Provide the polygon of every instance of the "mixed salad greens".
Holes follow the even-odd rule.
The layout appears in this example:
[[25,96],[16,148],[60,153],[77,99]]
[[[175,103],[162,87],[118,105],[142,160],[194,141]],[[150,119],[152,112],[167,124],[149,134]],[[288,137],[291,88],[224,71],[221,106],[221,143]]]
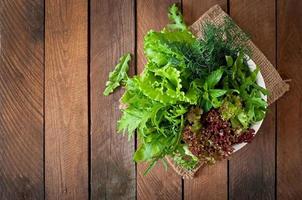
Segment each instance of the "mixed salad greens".
[[213,163],[217,160],[228,156],[232,151],[232,145],[241,142],[249,142],[252,138],[253,132],[249,127],[254,123],[264,118],[267,105],[266,101],[262,98],[262,94],[267,95],[267,91],[256,84],[256,76],[260,68],[250,72],[247,62],[247,55],[250,55],[250,51],[247,47],[248,36],[242,33],[239,29],[229,18],[225,18],[225,22],[221,27],[207,22],[203,28],[203,39],[197,39],[185,24],[182,16],[177,6],[171,5],[168,15],[171,23],[159,32],[151,30],[147,33],[144,39],[144,52],[147,59],[147,63],[143,72],[130,78],[127,74],[129,68],[130,54],[123,56],[114,71],[110,73],[104,94],[108,95],[121,85],[125,87],[125,94],[121,97],[122,111],[122,116],[118,123],[118,132],[127,133],[130,139],[137,133],[139,144],[133,158],[137,162],[145,161],[150,163],[147,173],[160,159],[166,165],[165,157],[170,156],[179,165],[189,170],[195,168],[199,162]]

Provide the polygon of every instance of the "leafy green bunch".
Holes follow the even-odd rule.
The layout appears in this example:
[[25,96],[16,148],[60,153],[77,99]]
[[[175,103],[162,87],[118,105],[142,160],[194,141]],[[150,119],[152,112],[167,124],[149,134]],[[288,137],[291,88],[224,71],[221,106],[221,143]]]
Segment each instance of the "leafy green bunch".
[[[198,163],[198,159],[189,151],[187,146],[182,140],[182,131],[188,120],[186,116],[191,107],[199,107],[206,112],[212,108],[221,108],[225,118],[231,119],[240,126],[245,127],[252,122],[263,118],[266,104],[261,100],[261,92],[263,92],[255,82],[255,77],[258,71],[250,72],[246,64],[243,55],[248,53],[246,46],[247,37],[240,32],[236,30],[236,26],[227,19],[225,25],[218,26],[208,23],[203,28],[204,35],[203,39],[198,39],[192,34],[184,23],[182,15],[176,6],[171,5],[168,15],[171,22],[162,31],[149,30],[144,39],[144,51],[147,61],[143,72],[139,75],[130,78],[127,74],[129,67],[130,54],[123,56],[113,72],[109,76],[104,95],[108,95],[121,85],[125,86],[125,94],[120,98],[123,105],[122,116],[118,123],[118,131],[128,135],[129,139],[133,137],[136,130],[139,141],[139,146],[134,155],[134,160],[138,162],[145,161],[150,163],[147,173],[158,160],[162,160],[165,166],[165,156],[171,156],[179,164],[189,169],[193,169]],[[241,105],[240,110],[232,108],[233,104],[231,100],[233,95],[238,96]],[[228,114],[231,109],[232,115]]]
[[186,154],[185,145],[181,143],[181,135],[185,121],[185,117],[190,105],[196,105],[198,100],[198,95],[194,84],[189,83],[184,75],[185,67],[184,57],[181,53],[169,47],[170,44],[177,43],[181,43],[190,45],[197,41],[196,39],[183,23],[183,19],[181,14],[174,4],[169,11],[169,16],[171,23],[164,30],[157,32],[152,30],[148,32],[144,39],[144,51],[147,59],[147,63],[144,70],[141,75],[130,78],[127,75],[129,55],[123,56],[113,72],[109,76],[104,95],[107,95],[120,85],[124,85],[126,90],[121,99],[121,103],[127,106],[122,110],[123,114],[118,123],[118,129],[120,132],[127,133],[130,140],[136,131],[139,141],[139,146],[134,155],[134,160],[138,162],[143,161],[151,162],[147,171],[149,171],[160,158],[165,165],[165,155]]
[[264,95],[268,95],[268,91],[259,86],[256,82],[257,75],[259,72],[259,66],[253,72],[248,68],[247,59],[241,51],[239,53],[235,61],[231,56],[226,56],[227,66],[225,66],[225,74],[222,83],[223,88],[228,91],[233,91],[230,93],[224,99],[220,108],[220,112],[224,120],[230,120],[233,128],[246,129],[253,123],[262,120],[265,116],[266,111],[267,107],[267,102],[263,98]]

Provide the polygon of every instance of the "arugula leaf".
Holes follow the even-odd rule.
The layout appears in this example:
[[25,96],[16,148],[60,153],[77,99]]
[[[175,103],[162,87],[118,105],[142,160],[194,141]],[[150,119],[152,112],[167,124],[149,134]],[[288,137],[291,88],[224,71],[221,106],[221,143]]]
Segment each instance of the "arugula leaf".
[[169,9],[168,16],[171,22],[171,24],[168,24],[167,27],[172,30],[179,30],[184,31],[182,30],[187,30],[187,28],[184,22],[183,17],[180,11],[176,5],[174,3]]
[[130,61],[131,57],[129,53],[120,58],[119,62],[116,66],[114,70],[115,71],[110,72],[109,76],[109,80],[106,83],[106,87],[103,93],[106,97],[107,96],[115,90],[113,89],[115,89],[121,85],[124,80],[125,82],[128,78],[127,71],[128,73],[129,67],[128,62]]
[[246,100],[247,104],[252,104],[257,107],[263,107],[263,108],[267,107],[268,104],[260,97],[253,97],[249,98],[247,101]]
[[153,160],[147,168],[144,173],[144,175],[148,174],[155,165],[157,161],[157,159],[156,159],[154,160]]
[[127,131],[129,140],[133,137],[134,133],[134,132],[138,127],[141,122],[140,123],[141,116],[141,112],[140,114],[139,110],[133,110],[127,109],[123,114],[121,118],[118,122],[118,131],[121,132],[125,133]]
[[242,66],[243,68],[244,54],[241,52],[239,52],[239,53],[234,63],[233,62],[232,71],[232,79],[234,80],[237,76],[243,79],[244,79],[244,77],[241,71]]

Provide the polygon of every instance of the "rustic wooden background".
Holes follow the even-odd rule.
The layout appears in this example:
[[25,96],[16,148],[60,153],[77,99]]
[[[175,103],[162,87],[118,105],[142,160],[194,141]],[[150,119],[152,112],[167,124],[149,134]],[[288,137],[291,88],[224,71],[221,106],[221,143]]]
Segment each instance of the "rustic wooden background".
[[[258,200],[265,199],[298,200],[302,199],[302,13],[302,0],[128,0],[0,0],[0,36],[1,40],[0,77],[0,200],[35,199],[137,199],[172,199],[203,199],[207,200],[218,199]],[[128,142],[126,137],[116,134],[116,122],[119,117],[118,104],[121,91],[105,98],[102,93],[108,75],[122,54],[130,51],[133,55],[131,74],[141,73],[144,61],[142,43],[144,34],[150,29],[160,30],[167,22],[167,7],[173,3],[178,3],[182,8],[186,23],[190,24],[214,4],[219,4],[246,31],[250,33],[254,42],[260,47],[284,78],[291,78],[291,90],[275,104],[271,106],[261,130],[253,142],[242,150],[234,154],[230,161],[223,161],[214,166],[203,169],[195,180],[183,180],[170,169],[166,172],[159,164],[148,176],[142,176],[145,165],[135,165],[132,161],[132,155],[137,145],[135,140]]]

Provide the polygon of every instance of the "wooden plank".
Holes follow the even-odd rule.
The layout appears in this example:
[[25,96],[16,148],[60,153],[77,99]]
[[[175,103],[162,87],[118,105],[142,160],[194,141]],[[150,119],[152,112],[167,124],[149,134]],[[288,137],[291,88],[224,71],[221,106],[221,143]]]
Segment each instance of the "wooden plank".
[[227,199],[227,165],[227,161],[225,160],[226,161],[221,161],[212,166],[208,166],[202,169],[200,169],[197,175],[198,176],[191,180],[185,180],[184,183],[184,198],[185,200],[206,199],[213,199],[218,200],[223,199],[223,200]]
[[[258,133],[253,142],[240,151],[235,153],[229,163],[229,199],[274,199],[275,193],[275,113],[275,105],[270,106],[270,107],[266,117]],[[230,2],[230,15],[241,28],[251,35],[252,39],[274,65],[276,58],[275,52],[276,48],[276,31],[275,26],[276,22],[275,15],[275,0],[266,0],[268,1],[256,0],[252,1],[246,0],[234,0]]]
[[278,132],[277,144],[277,198],[283,200],[302,199],[302,173],[301,169],[302,163],[302,149],[301,151],[302,136],[301,132],[302,126],[302,112],[301,107],[302,103],[302,70],[301,66],[302,60],[302,53],[301,49],[302,37],[302,22],[301,17],[302,1],[296,0],[280,0],[278,3],[278,7],[277,11],[278,17],[277,50],[278,48],[277,59],[278,70],[285,78],[289,78],[293,79],[290,83],[291,87],[290,91],[277,102],[277,134]]
[[227,11],[227,0],[187,0],[183,0],[182,6],[183,4],[183,10],[185,21],[188,25],[190,25],[196,21],[200,16],[210,8],[215,5],[217,4],[223,8],[223,10]]
[[[91,11],[91,46],[90,50],[91,54],[91,70],[90,74],[91,80],[91,127],[91,183],[92,199],[134,199],[136,194],[135,165],[132,158],[134,150],[134,140],[128,141],[127,137],[117,133],[116,127],[117,121],[120,117],[119,104],[119,99],[122,94],[122,89],[107,97],[103,97],[105,83],[108,79],[109,72],[113,70],[118,61],[120,56],[128,52],[134,54],[135,38],[135,9],[134,0],[127,0],[123,1],[117,0],[92,0],[90,9]],[[134,74],[134,61],[131,65],[130,74]],[[135,56],[132,56],[132,60],[135,60]]]
[[88,199],[88,193],[88,107],[88,97],[87,90],[88,86],[87,73],[88,65],[87,48],[88,6],[86,0],[63,1],[64,0],[45,0],[45,6],[46,10],[45,17],[45,181],[46,199]]
[[[200,199],[227,199],[227,187],[228,189],[227,182],[227,161],[225,160],[217,163],[217,164],[200,169],[196,178],[191,180],[184,180],[184,199],[188,200],[193,199],[191,200]],[[185,20],[187,24],[191,24],[195,21],[205,12],[211,7],[216,4],[220,5],[227,12],[227,0],[206,0],[202,1],[196,0],[183,0],[183,12]]]
[[0,5],[0,110],[0,199],[43,199],[44,194],[43,179],[43,80],[44,69],[43,67],[44,61],[44,38],[43,33],[44,5],[43,0],[34,0],[30,2],[23,0],[10,1],[8,0],[1,0]]
[[[177,199],[181,199],[182,192],[182,188],[181,179],[170,167],[168,171],[165,171],[164,167],[159,162],[152,170],[148,175],[144,176],[143,174],[147,166],[146,164],[137,164],[137,199],[147,200],[150,199],[171,199],[175,200]],[[138,0],[137,3],[137,69],[138,73],[142,72],[145,62],[145,58],[143,52],[143,38],[146,33],[151,29],[156,30],[160,30],[168,23],[168,19],[167,15],[168,7],[174,3],[181,3],[177,0]]]

